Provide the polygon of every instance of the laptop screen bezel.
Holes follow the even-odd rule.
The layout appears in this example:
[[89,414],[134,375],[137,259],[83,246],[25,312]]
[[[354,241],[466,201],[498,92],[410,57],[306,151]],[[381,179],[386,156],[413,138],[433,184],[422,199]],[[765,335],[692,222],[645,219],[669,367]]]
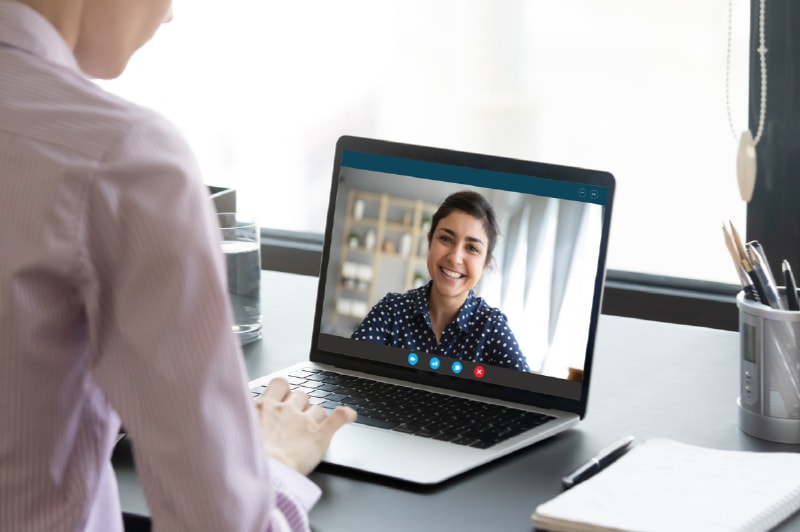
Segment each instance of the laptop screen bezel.
[[[591,380],[597,327],[605,281],[605,268],[612,208],[615,188],[615,179],[609,172],[505,157],[346,135],[339,138],[336,145],[321,262],[310,354],[311,361],[390,378],[518,403],[576,413],[582,418],[586,415]],[[594,287],[595,293],[591,309],[580,398],[572,399],[499,385],[387,363],[378,362],[323,349],[320,345],[320,334],[324,310],[331,244],[334,234],[334,217],[344,151],[350,151],[458,166],[590,185],[606,189],[601,236]]]

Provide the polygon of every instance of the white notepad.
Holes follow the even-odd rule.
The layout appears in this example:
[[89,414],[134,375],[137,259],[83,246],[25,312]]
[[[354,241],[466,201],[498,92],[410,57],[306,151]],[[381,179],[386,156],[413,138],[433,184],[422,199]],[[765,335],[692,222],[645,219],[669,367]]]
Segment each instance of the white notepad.
[[771,529],[790,516],[800,507],[800,453],[774,453],[720,450],[690,445],[665,438],[654,438],[640,444],[602,472],[539,506],[532,517],[535,528],[557,531],[626,530],[658,531],[693,530],[716,531],[759,531]]

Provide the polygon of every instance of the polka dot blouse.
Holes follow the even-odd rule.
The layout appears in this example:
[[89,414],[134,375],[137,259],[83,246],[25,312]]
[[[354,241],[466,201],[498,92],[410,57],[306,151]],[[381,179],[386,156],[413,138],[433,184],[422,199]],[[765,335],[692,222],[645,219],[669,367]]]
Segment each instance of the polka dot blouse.
[[529,371],[529,367],[504,314],[498,309],[491,307],[481,298],[476,297],[472,290],[455,319],[445,327],[438,345],[432,328],[428,307],[428,296],[431,286],[430,282],[425,286],[402,293],[389,293],[374,306],[350,338],[360,340],[459,359],[525,371]]

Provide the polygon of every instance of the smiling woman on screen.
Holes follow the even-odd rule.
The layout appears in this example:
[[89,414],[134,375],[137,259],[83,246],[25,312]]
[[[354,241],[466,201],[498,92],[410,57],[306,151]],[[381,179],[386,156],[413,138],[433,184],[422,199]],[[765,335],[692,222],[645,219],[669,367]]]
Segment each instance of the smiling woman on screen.
[[353,339],[426,352],[443,356],[525,371],[530,369],[504,314],[474,294],[473,288],[479,281],[484,271],[494,260],[492,255],[499,232],[496,216],[490,203],[479,193],[472,191],[461,191],[452,194],[445,199],[434,214],[428,236],[428,250],[427,267],[431,280],[424,286],[401,293],[388,293],[375,305],[352,335]]

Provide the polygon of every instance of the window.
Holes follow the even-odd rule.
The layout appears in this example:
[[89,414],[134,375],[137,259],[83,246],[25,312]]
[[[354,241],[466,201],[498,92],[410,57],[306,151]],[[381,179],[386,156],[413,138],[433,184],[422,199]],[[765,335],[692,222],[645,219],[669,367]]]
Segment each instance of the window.
[[[730,130],[725,106],[728,3],[685,0],[655,3],[632,0],[509,1],[475,0],[352,0],[267,3],[237,0],[221,3],[175,0],[175,18],[132,61],[126,75],[103,86],[166,114],[182,128],[197,154],[209,184],[237,187],[240,209],[256,212],[264,226],[285,237],[302,232],[306,244],[323,229],[334,140],[344,133],[603,169],[613,172],[619,181],[608,262],[609,270],[631,272],[658,286],[673,278],[713,284],[729,297],[738,280],[722,240],[721,221],[729,219],[744,233],[756,232],[737,190],[735,174],[736,142]],[[733,125],[742,129],[748,124],[748,105],[759,92],[751,90],[753,56],[750,38],[758,1],[734,0],[729,94]],[[778,20],[788,20],[789,4],[770,3],[768,33],[777,32]],[[775,66],[770,70],[770,88],[781,75]],[[771,95],[767,118],[778,114]],[[758,196],[751,205],[764,205]]]

